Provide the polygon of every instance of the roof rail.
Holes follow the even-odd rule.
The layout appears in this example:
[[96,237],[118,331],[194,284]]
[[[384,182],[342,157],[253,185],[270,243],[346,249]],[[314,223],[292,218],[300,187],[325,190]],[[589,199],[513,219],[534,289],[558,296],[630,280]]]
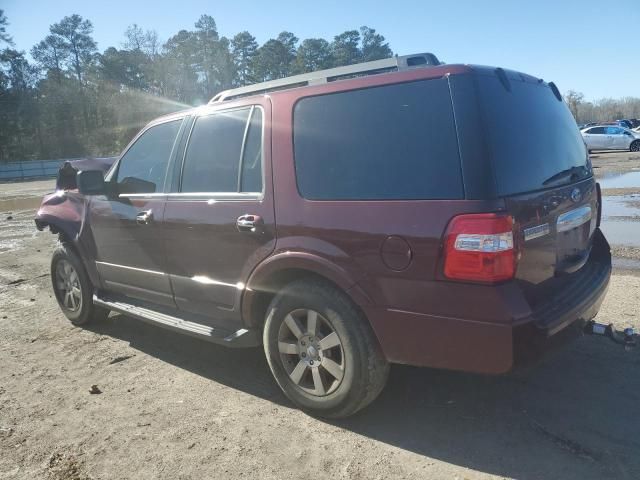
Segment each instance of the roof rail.
[[316,85],[334,81],[357,77],[403,70],[436,66],[442,64],[435,55],[428,53],[420,53],[411,55],[399,56],[351,65],[312,72],[264,82],[228,90],[218,93],[208,102],[211,104],[247,96],[311,85]]

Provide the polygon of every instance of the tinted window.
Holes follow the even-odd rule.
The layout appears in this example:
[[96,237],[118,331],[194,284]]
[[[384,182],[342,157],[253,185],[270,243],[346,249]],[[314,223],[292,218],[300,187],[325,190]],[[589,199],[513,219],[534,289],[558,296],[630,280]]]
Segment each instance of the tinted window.
[[162,191],[167,167],[171,154],[182,120],[176,120],[151,127],[145,131],[127,151],[118,164],[117,182],[121,193],[150,193]]
[[242,168],[240,192],[262,192],[262,109],[255,108],[252,116],[247,134],[246,141],[242,163]]
[[607,135],[619,135],[623,134],[623,130],[621,128],[617,127],[607,127],[606,132]]
[[585,133],[592,134],[604,134],[605,132],[605,128],[603,127],[595,127],[590,129]]
[[583,139],[566,104],[558,100],[550,88],[545,83],[532,83],[510,78],[510,91],[505,88],[496,75],[478,75],[479,96],[484,112],[485,131],[489,142],[498,190],[501,196],[542,189],[569,183],[591,174]]
[[244,109],[218,113],[197,118],[193,127],[186,152],[182,176],[182,192],[238,192],[238,177],[241,149],[250,108]]
[[378,87],[306,98],[299,101],[294,108],[294,140],[296,175],[299,191],[305,198],[321,200],[336,199],[350,200],[373,199],[444,199],[463,198],[463,193],[456,135],[447,80],[439,79]]

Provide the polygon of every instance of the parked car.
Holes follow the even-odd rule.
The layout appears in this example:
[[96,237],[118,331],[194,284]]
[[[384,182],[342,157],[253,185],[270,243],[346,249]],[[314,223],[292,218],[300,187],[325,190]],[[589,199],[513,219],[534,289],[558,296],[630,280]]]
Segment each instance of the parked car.
[[594,150],[628,150],[634,152],[640,151],[640,133],[618,126],[613,126],[601,125],[587,128],[580,131],[589,151]]
[[499,68],[439,64],[432,54],[393,58],[302,75],[223,92],[205,106],[152,120],[133,140],[105,176],[101,170],[84,170],[77,174],[78,191],[46,196],[35,220],[39,229],[49,228],[61,238],[50,263],[53,290],[64,314],[76,325],[98,320],[114,311],[223,345],[242,347],[263,345],[270,369],[283,392],[301,409],[325,417],[345,417],[368,405],[385,386],[390,362],[489,374],[508,372],[524,353],[568,334],[596,315],[607,289],[611,271],[610,247],[599,228],[601,202],[585,146],[576,125],[556,86],[531,76]]

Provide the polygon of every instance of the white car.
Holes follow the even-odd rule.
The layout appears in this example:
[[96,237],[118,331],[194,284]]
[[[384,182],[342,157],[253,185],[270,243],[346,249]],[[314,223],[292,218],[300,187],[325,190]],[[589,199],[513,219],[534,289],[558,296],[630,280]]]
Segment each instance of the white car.
[[640,151],[640,132],[633,131],[619,126],[604,125],[600,126],[591,126],[581,130],[582,137],[589,151],[594,150],[628,150],[634,152]]

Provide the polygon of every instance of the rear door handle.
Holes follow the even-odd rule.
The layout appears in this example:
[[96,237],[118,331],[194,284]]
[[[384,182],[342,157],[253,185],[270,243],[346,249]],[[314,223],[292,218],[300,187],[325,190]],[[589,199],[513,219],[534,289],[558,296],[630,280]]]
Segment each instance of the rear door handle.
[[246,214],[238,217],[236,224],[238,231],[243,232],[248,232],[255,233],[261,231],[264,224],[264,220],[258,215]]
[[140,225],[148,225],[153,219],[153,214],[152,210],[148,210],[140,212],[136,216],[136,223]]

